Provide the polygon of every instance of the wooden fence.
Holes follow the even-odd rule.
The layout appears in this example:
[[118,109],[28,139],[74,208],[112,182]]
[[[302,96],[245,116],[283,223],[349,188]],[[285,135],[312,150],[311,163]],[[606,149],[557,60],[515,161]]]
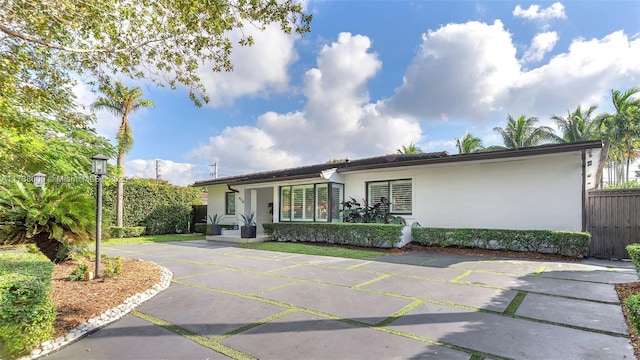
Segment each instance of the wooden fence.
[[640,189],[627,189],[623,190],[598,190],[589,192],[587,197],[586,220],[586,230],[592,234],[589,254],[594,257],[612,259],[620,259],[629,257],[625,247],[632,243],[640,243]]

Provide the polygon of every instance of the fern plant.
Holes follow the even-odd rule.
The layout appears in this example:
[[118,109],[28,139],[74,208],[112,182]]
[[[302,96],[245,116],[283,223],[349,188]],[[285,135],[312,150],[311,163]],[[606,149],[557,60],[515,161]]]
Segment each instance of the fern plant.
[[0,243],[9,244],[35,243],[42,253],[55,262],[65,259],[70,246],[85,244],[94,239],[95,219],[95,211],[92,200],[79,188],[74,188],[65,184],[43,188],[36,187],[32,184],[24,184],[20,182],[14,181],[0,187],[0,220],[4,222],[0,236]]

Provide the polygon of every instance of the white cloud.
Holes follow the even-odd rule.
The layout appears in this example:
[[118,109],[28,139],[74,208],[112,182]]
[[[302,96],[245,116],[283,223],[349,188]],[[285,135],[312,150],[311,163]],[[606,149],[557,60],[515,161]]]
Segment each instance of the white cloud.
[[[111,140],[114,144],[116,134],[122,120],[106,112],[96,112],[96,122],[93,127],[96,129],[97,134]],[[78,110],[87,114],[91,113],[90,106],[92,102],[96,100],[97,96],[88,86],[78,79],[76,83],[73,87],[73,91],[77,98]]]
[[199,69],[198,73],[204,85],[211,100],[209,104],[213,106],[229,105],[238,97],[245,96],[266,95],[272,92],[281,92],[287,89],[289,83],[288,66],[298,58],[293,45],[297,35],[286,35],[277,25],[269,25],[263,32],[250,24],[246,24],[243,30],[245,36],[253,36],[255,44],[251,46],[244,46],[236,45],[242,34],[237,28],[229,36],[235,44],[230,57],[234,70],[230,72],[212,72],[212,64],[207,64]]
[[525,52],[522,57],[521,61],[522,63],[537,62],[543,59],[545,54],[551,51],[554,47],[559,39],[558,32],[552,31],[550,32],[546,32],[540,33],[535,35],[531,42],[530,46]]
[[[158,159],[158,166],[160,178],[167,181],[171,184],[185,186],[193,184],[196,180],[210,178],[206,167],[193,164],[176,162],[169,160]],[[156,179],[156,159],[152,160],[135,159],[125,162],[125,172],[127,177],[135,177]]]
[[377,55],[369,52],[371,41],[365,36],[341,33],[336,42],[323,47],[317,58],[317,68],[311,69],[305,74],[304,94],[308,101],[301,111],[284,114],[268,112],[260,116],[255,127],[227,127],[220,135],[212,137],[193,151],[192,156],[219,159],[226,163],[233,163],[237,173],[273,169],[325,161],[334,158],[354,158],[392,152],[402,144],[415,143],[421,138],[421,127],[412,117],[387,115],[379,105],[370,103],[366,84],[382,67]]
[[518,17],[524,18],[530,20],[538,20],[561,19],[565,19],[566,17],[563,3],[557,2],[546,8],[542,9],[541,10],[540,5],[530,5],[528,9],[524,9],[518,4],[513,11],[513,16]]
[[448,119],[471,119],[482,121],[508,93],[509,87],[520,72],[520,66],[516,58],[516,49],[512,42],[511,36],[504,28],[502,23],[498,20],[492,25],[474,21],[462,24],[450,24],[424,34],[421,46],[406,72],[401,86],[396,89],[396,94],[385,105],[396,113],[407,114],[425,120],[438,121],[444,112]]

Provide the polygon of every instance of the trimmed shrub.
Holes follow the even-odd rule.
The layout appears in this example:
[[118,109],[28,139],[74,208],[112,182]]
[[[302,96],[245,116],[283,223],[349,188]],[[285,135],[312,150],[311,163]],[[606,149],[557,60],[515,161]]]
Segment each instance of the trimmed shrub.
[[541,230],[517,230],[495,229],[472,229],[415,227],[412,231],[412,241],[418,244],[426,246],[459,247],[489,249],[499,249],[515,251],[526,251],[556,254],[574,257],[581,257],[587,253],[591,237],[590,233],[563,231]]
[[195,223],[195,229],[194,229],[196,233],[202,233],[202,234],[206,233],[207,229],[207,223]]
[[637,273],[640,278],[640,244],[634,243],[636,244],[631,244],[626,247],[626,249],[635,267]]
[[51,287],[51,280],[54,264],[46,257],[41,254],[19,253],[17,254],[0,254],[0,338],[5,352],[14,357],[26,354],[35,346],[53,335],[53,325],[56,315],[55,305],[50,297]]
[[115,238],[120,238],[139,237],[144,234],[146,228],[143,226],[126,226],[122,227],[112,226],[109,229],[110,237]]
[[[157,183],[155,179],[127,179],[124,183],[123,206],[124,218],[124,227],[139,226],[146,226],[146,234],[156,235],[161,234],[187,233],[192,206],[201,204],[200,190],[193,187],[185,187],[162,183]],[[116,183],[106,185],[104,193],[103,215],[107,224],[115,225]]]
[[636,329],[636,330],[640,331],[640,294],[635,294],[628,297],[625,301],[626,305],[627,305],[630,319],[630,321]]
[[353,223],[265,223],[263,226],[266,234],[272,236],[274,240],[281,241],[289,241],[294,242],[299,241],[318,242],[359,246],[368,247],[376,247],[387,248],[396,246],[401,240],[403,225],[395,224]]

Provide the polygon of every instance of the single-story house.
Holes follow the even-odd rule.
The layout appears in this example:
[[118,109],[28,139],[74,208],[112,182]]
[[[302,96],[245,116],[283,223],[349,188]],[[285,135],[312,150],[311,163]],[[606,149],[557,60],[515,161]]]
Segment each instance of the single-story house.
[[256,213],[259,234],[264,223],[277,222],[341,222],[341,203],[351,198],[376,203],[383,197],[389,200],[391,213],[405,217],[408,226],[416,222],[425,227],[554,230],[585,231],[585,194],[598,186],[609,144],[600,140],[566,144],[551,144],[534,147],[455,155],[444,152],[437,152],[407,155],[396,154],[332,163],[327,163],[227,177],[196,182],[193,186],[203,186],[208,188],[208,215],[220,214],[223,224],[239,224],[240,214]]

